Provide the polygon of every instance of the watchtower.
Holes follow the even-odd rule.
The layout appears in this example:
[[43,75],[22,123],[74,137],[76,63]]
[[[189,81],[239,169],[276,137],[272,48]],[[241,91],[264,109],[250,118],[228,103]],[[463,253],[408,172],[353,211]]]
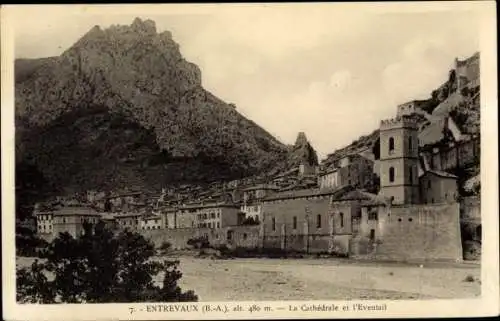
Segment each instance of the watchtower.
[[416,121],[410,117],[406,116],[402,116],[392,119],[381,121],[380,128],[380,194],[393,199],[393,204],[414,204],[419,202],[418,163],[418,125]]

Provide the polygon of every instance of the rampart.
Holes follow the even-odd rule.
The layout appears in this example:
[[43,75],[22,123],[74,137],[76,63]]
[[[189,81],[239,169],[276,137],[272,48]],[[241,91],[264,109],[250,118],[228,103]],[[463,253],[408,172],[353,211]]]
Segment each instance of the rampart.
[[461,233],[463,248],[463,255],[465,260],[480,260],[481,256],[482,231],[481,212],[481,204],[480,197],[476,196],[472,196],[470,197],[466,197],[461,200],[460,213]]
[[480,158],[480,137],[474,137],[473,139],[457,143],[451,146],[442,146],[434,152],[430,150],[423,152],[429,159],[430,166],[432,169],[443,170],[449,170],[457,168],[463,168],[478,163]]
[[474,222],[481,225],[481,201],[479,196],[471,196],[469,197],[465,197],[461,200],[460,205],[460,215],[461,221],[466,222]]
[[170,243],[173,249],[184,249],[188,247],[188,240],[196,238],[204,238],[211,244],[209,245],[218,246],[224,244],[230,247],[247,247],[251,248],[261,246],[260,230],[260,226],[230,226],[219,229],[201,228],[160,229],[158,230],[142,230],[138,232],[146,238],[150,240],[154,243],[156,247],[160,247],[164,242]]
[[418,125],[417,121],[412,118],[412,117],[404,115],[390,119],[382,120],[380,123],[380,130],[382,131],[399,128],[409,128],[418,129]]
[[462,261],[462,247],[460,230],[459,203],[452,204],[416,205],[394,206],[386,216],[380,218],[381,231],[373,247],[373,251],[369,256],[374,259],[401,261],[418,260],[431,260]]

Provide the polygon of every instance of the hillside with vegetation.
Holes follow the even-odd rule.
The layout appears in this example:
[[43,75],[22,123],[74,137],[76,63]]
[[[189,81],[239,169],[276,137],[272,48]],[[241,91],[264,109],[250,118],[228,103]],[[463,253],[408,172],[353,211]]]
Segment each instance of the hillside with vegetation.
[[279,165],[287,159],[290,149],[252,121],[242,116],[233,104],[227,104],[203,88],[200,68],[182,58],[179,46],[168,31],[157,33],[154,21],[137,19],[129,26],[113,26],[105,30],[96,26],[58,57],[17,60],[15,64],[15,80],[16,162],[19,168],[17,186],[26,194],[26,187],[32,185],[31,178],[38,177],[45,189],[64,194],[89,190],[129,189],[158,190],[167,185],[228,180],[251,176]]

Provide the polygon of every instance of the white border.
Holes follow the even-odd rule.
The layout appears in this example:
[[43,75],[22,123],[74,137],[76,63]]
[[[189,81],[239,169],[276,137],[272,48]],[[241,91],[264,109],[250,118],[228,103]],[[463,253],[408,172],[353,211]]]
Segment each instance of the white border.
[[[156,313],[139,312],[146,309],[146,304],[44,305],[19,305],[15,303],[15,287],[14,208],[14,168],[13,57],[13,36],[12,19],[17,19],[10,10],[12,6],[2,6],[1,11],[1,37],[2,41],[1,64],[2,106],[1,110],[2,132],[2,204],[3,302],[4,320],[76,320],[145,319],[153,320],[170,319],[205,319],[228,318],[236,319],[247,318],[257,319],[266,318],[339,318],[440,317],[489,316],[499,314],[499,302],[498,185],[498,169],[497,130],[498,126],[497,103],[497,79],[496,75],[497,65],[495,2],[489,1],[474,1],[470,2],[367,3],[266,4],[267,7],[279,7],[285,10],[300,10],[304,5],[350,7],[365,11],[384,13],[393,12],[423,12],[449,10],[477,10],[481,15],[480,41],[481,63],[481,104],[482,108],[481,127],[481,150],[482,214],[484,236],[482,262],[482,294],[481,299],[459,300],[397,301],[372,301],[372,303],[387,304],[387,310],[378,312],[288,312],[286,308],[290,305],[301,305],[306,302],[295,301],[259,302],[260,307],[269,306],[276,310],[271,313],[262,312],[256,313],[243,312],[233,313],[176,313],[172,312]],[[74,10],[92,14],[139,14],[156,13],[168,6],[169,14],[201,14],[214,11],[230,14],[240,10],[253,10],[258,4],[238,4],[226,5],[208,4],[204,5],[72,5]],[[369,305],[370,301],[349,301],[345,302],[313,301],[314,304],[336,304],[340,306],[359,302]],[[238,304],[245,306],[251,305],[256,302],[227,302],[221,304],[231,308]],[[130,307],[136,308],[136,313],[130,314]],[[285,307],[285,311],[277,311],[277,307]],[[201,309],[203,303],[198,303]]]

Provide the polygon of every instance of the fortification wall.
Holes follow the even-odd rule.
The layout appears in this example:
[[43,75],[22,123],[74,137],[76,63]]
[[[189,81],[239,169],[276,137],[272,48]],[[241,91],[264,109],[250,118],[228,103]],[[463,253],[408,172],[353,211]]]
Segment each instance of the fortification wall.
[[377,243],[374,250],[375,258],[379,259],[398,260],[445,260],[458,261],[462,260],[462,247],[460,231],[460,224],[459,215],[460,211],[458,203],[448,204],[399,206],[391,207],[390,216],[386,216],[383,223],[384,228],[383,235]]
[[[225,238],[221,238],[218,240],[213,240],[212,244],[225,244],[231,247],[236,247],[257,248],[262,246],[261,229],[260,224],[255,226],[238,226],[228,227],[221,229],[223,234],[225,235]],[[232,233],[231,234],[231,238],[229,241],[227,237],[228,232]]]
[[480,153],[480,138],[475,138],[471,140],[462,142],[449,147],[441,148],[438,153],[424,152],[428,156],[431,163],[430,165],[432,169],[443,170],[448,170],[460,167],[465,167],[479,161]]
[[482,239],[481,205],[480,197],[474,196],[462,198],[460,205],[461,237],[462,239],[464,260],[480,260],[482,251],[481,247]]
[[[189,239],[202,237],[206,238],[210,245],[217,246],[224,244],[231,247],[246,247],[253,248],[261,245],[260,230],[260,226],[232,226],[219,229],[199,228],[164,229],[156,230],[143,230],[139,231],[145,238],[151,240],[157,248],[164,242],[169,242],[174,249],[184,249],[189,247],[187,243]],[[228,238],[228,232],[231,231],[230,236]]]
[[480,224],[481,222],[481,202],[480,197],[476,196],[472,196],[470,197],[466,197],[461,200],[460,205],[460,214],[461,220],[470,221],[475,221]]
[[199,236],[203,235],[204,229],[188,228],[183,228],[179,229],[170,229],[148,230],[143,230],[137,231],[147,239],[153,242],[156,248],[162,245],[162,243],[166,242],[170,243],[173,249],[183,249],[187,248],[187,243],[189,239]]
[[325,253],[334,250],[338,253],[342,253],[344,254],[348,252],[348,241],[344,240],[350,236],[346,235],[337,235],[331,236],[328,234],[282,234],[278,235],[268,235],[263,238],[263,247],[268,248],[281,249],[289,251],[294,251],[306,253]]

